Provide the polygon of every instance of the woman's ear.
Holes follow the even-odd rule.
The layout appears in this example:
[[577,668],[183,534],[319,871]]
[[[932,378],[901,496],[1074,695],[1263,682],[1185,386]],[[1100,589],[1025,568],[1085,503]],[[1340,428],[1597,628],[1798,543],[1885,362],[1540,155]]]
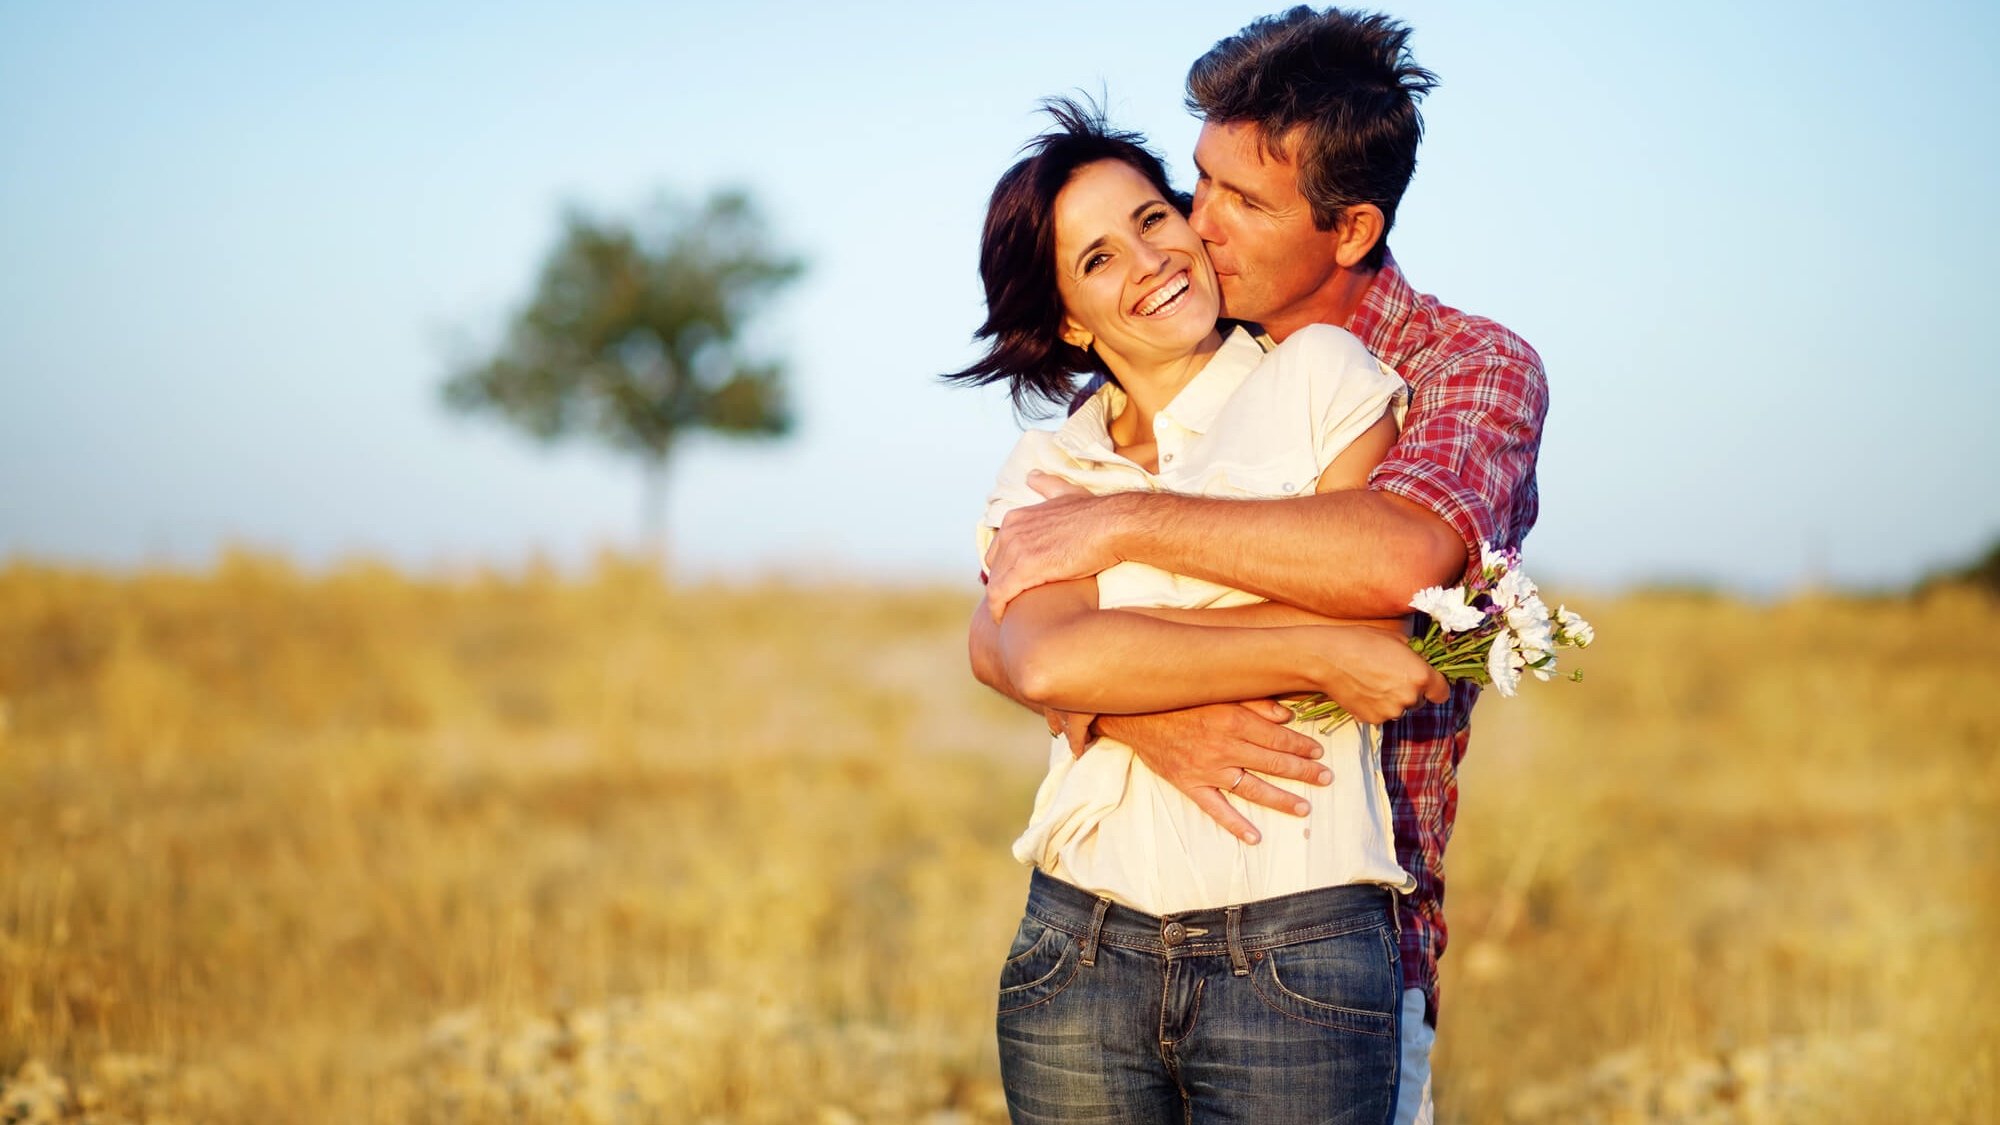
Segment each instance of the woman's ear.
[[1382,211],[1374,204],[1362,203],[1348,206],[1342,210],[1335,226],[1336,242],[1336,259],[1341,268],[1352,269],[1358,266],[1383,236],[1385,224]]
[[1072,318],[1065,314],[1060,334],[1061,340],[1087,352],[1094,341],[1094,335]]

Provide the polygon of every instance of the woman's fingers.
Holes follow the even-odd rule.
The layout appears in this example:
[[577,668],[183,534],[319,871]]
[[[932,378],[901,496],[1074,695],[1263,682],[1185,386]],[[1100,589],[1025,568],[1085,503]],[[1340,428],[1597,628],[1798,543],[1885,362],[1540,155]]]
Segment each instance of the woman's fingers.
[[1449,683],[1442,674],[1433,669],[1427,682],[1423,697],[1433,703],[1443,703],[1449,699],[1451,690]]

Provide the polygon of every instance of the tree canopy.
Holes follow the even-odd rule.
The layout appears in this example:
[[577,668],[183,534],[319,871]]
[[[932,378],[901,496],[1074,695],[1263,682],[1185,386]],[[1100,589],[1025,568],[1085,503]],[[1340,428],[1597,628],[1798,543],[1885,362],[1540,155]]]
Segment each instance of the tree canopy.
[[801,273],[802,262],[771,247],[765,226],[746,194],[723,190],[696,208],[664,203],[643,227],[570,210],[528,302],[512,319],[503,342],[491,356],[452,375],[443,387],[444,401],[455,411],[496,414],[544,441],[584,434],[642,459],[648,475],[648,535],[655,534],[661,477],[680,437],[697,429],[738,437],[772,437],[788,432],[794,420],[785,397],[783,362],[750,356],[744,341],[745,327],[772,296]]

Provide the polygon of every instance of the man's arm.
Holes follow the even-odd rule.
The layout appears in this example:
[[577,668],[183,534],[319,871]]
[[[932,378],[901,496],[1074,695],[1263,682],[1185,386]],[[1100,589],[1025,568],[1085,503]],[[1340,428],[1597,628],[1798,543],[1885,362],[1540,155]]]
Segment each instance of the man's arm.
[[1423,587],[1454,582],[1467,564],[1466,546],[1450,525],[1428,510],[1393,493],[1371,489],[1333,492],[1292,499],[1231,500],[1158,493],[1124,493],[1097,497],[1065,496],[1012,512],[998,534],[989,562],[988,602],[1001,614],[1020,592],[1076,571],[1094,573],[1122,561],[1137,561],[1242,589],[1284,603],[1342,618],[1380,618],[1405,610],[1412,594]]
[[1406,426],[1384,461],[1370,472],[1366,490],[1325,492],[1295,499],[1241,501],[1154,494],[1087,497],[1068,494],[1010,514],[989,554],[989,603],[999,613],[1023,590],[1044,582],[1096,573],[1120,561],[1138,561],[1256,592],[1270,599],[1341,617],[1378,617],[1400,612],[1416,589],[1456,581],[1483,541],[1499,544],[1519,538],[1499,515],[1532,480],[1547,397],[1538,357],[1515,341],[1469,349],[1415,389]]

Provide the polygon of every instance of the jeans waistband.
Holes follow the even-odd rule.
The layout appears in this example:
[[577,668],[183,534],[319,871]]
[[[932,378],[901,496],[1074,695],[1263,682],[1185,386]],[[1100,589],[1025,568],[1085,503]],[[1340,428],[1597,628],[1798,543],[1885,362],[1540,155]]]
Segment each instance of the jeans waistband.
[[1386,922],[1394,925],[1393,895],[1388,888],[1370,884],[1346,884],[1224,907],[1193,910],[1157,916],[1116,903],[1037,870],[1032,875],[1026,913],[1047,925],[1069,932],[1083,943],[1086,964],[1093,962],[1098,945],[1112,945],[1149,951],[1164,956],[1192,956],[1228,953],[1234,961],[1246,953],[1340,934]]

